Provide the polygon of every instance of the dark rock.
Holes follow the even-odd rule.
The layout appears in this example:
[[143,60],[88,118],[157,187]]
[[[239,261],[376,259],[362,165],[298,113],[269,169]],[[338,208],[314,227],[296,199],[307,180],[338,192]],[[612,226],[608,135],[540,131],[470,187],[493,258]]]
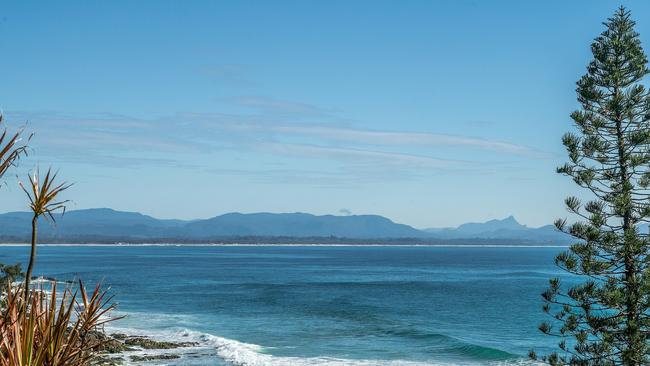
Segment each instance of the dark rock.
[[142,361],[163,360],[177,359],[181,357],[180,356],[175,354],[161,354],[159,355],[146,355],[140,356],[136,355],[130,356],[131,361],[137,362]]
[[114,339],[110,339],[101,345],[100,348],[103,351],[107,353],[120,353],[126,351],[133,351],[134,349],[130,347],[127,346],[118,340]]
[[197,343],[193,342],[173,342],[157,341],[142,337],[134,337],[132,338],[128,338],[124,340],[124,344],[128,346],[136,346],[140,347],[144,349],[173,349],[183,347],[190,347],[198,345]]
[[129,337],[126,334],[122,333],[112,333],[114,334],[110,334],[110,336],[118,340],[124,340]]
[[98,352],[102,353],[118,353],[126,351],[130,351],[134,349],[127,346],[118,340],[107,336],[103,332],[97,331],[89,331],[85,337],[85,341]]
[[96,356],[90,363],[90,365],[95,366],[119,366],[123,364],[124,360],[124,359],[120,357],[116,357]]
[[[84,341],[88,343],[94,350],[97,354],[91,361],[90,366],[121,366],[126,360],[121,357],[116,357],[113,355],[127,351],[133,351],[141,349],[151,350],[156,349],[172,349],[198,346],[199,344],[195,342],[170,342],[153,340],[145,336],[131,336],[121,333],[114,333],[109,336],[100,331],[90,331],[85,336]],[[178,354],[169,354],[147,355],[134,355],[128,356],[130,361],[139,362],[157,360],[168,360],[181,358]]]
[[181,347],[196,347],[200,345],[198,342],[177,342],[179,343],[175,343]]

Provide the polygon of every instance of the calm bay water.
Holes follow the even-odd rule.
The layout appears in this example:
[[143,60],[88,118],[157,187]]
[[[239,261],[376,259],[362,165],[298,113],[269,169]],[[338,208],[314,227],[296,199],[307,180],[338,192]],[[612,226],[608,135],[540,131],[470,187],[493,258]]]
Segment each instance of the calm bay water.
[[[117,330],[169,339],[198,341],[202,346],[178,360],[164,361],[168,365],[396,365],[506,364],[523,362],[528,350],[548,351],[555,341],[540,334],[536,327],[545,317],[541,310],[541,294],[549,277],[559,275],[552,261],[561,248],[459,247],[203,246],[40,246],[35,273],[63,280],[82,278],[87,284],[101,281],[110,286],[121,311],[129,316],[113,325]],[[0,248],[0,263],[27,261],[28,247],[4,247]]]

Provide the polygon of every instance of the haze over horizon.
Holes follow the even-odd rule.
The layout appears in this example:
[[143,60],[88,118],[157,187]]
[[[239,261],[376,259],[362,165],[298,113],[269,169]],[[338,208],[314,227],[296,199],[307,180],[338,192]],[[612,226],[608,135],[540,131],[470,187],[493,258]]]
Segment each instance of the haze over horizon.
[[[21,176],[34,165],[59,167],[61,177],[76,184],[66,194],[75,201],[70,209],[102,207],[139,212],[158,218],[197,219],[229,212],[305,212],[319,215],[376,214],[416,227],[454,227],[467,222],[482,222],[514,215],[520,223],[537,228],[565,215],[563,198],[577,192],[571,180],[554,174],[555,167],[567,159],[559,138],[572,126],[569,115],[577,106],[574,89],[590,58],[589,44],[603,29],[601,24],[621,3],[630,9],[647,51],[650,47],[650,3],[641,1],[501,2],[497,4],[471,1],[394,3],[389,1],[266,4],[156,1],[98,3],[73,2],[41,4],[38,13],[28,4],[4,2],[0,7],[0,68],[3,72],[0,105],[11,128],[16,128],[28,121],[28,130],[36,132],[31,156],[15,172]],[[24,199],[12,176],[2,188],[3,211],[25,211]]]
[[[478,222],[474,221],[468,221],[452,226],[441,226],[434,223],[420,227],[406,222],[401,222],[390,217],[370,213],[362,214],[340,212],[333,214],[315,214],[308,212],[301,211],[291,212],[275,212],[267,211],[245,212],[235,211],[219,213],[202,217],[198,217],[190,219],[181,219],[174,217],[167,217],[163,218],[136,211],[124,211],[118,210],[108,207],[91,207],[69,210],[67,212],[73,211],[96,210],[108,210],[120,212],[142,214],[158,220],[174,220],[187,221],[204,220],[230,214],[241,214],[245,215],[264,214],[306,214],[316,216],[326,216],[331,215],[340,217],[353,216],[380,216],[388,219],[397,224],[402,224],[407,225],[419,230],[456,228],[465,224],[485,223],[498,221],[505,222],[510,221],[516,224],[523,225],[532,228],[536,228],[522,223],[514,216],[510,214],[504,217],[497,217]],[[14,211],[1,211],[0,215],[16,213],[28,213],[29,211],[23,209]],[[546,226],[550,224],[539,225]]]

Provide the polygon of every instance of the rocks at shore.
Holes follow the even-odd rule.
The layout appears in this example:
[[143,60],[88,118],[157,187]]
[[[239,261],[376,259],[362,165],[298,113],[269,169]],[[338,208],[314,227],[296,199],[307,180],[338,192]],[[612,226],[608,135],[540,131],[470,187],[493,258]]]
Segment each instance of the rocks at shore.
[[199,345],[193,342],[171,342],[157,341],[149,339],[145,337],[134,337],[124,339],[124,345],[129,346],[136,346],[140,347],[144,349],[171,349],[183,347],[191,347]]
[[89,343],[94,349],[101,353],[113,354],[127,351],[131,351],[136,350],[128,346],[118,339],[113,337],[110,337],[99,331],[92,331],[86,334],[85,341]]
[[124,361],[124,357],[112,357],[104,355],[100,355],[96,357],[95,358],[91,363],[92,366],[118,366],[122,365]]
[[181,356],[174,354],[160,354],[158,355],[148,355],[140,356],[136,355],[130,356],[131,361],[137,362],[140,361],[164,360],[177,359],[181,358],[179,357]]
[[117,340],[124,340],[129,337],[127,335],[123,333],[114,333],[110,335],[113,338]]
[[[195,342],[180,342],[158,341],[145,336],[131,336],[121,333],[116,333],[109,335],[99,331],[91,331],[86,336],[85,340],[92,345],[98,353],[92,363],[93,366],[118,366],[123,364],[126,356],[125,352],[160,350],[170,350],[198,346],[199,344]],[[154,354],[141,353],[127,356],[133,362],[144,362],[158,360],[165,360],[178,359],[182,356],[176,353],[160,353]]]

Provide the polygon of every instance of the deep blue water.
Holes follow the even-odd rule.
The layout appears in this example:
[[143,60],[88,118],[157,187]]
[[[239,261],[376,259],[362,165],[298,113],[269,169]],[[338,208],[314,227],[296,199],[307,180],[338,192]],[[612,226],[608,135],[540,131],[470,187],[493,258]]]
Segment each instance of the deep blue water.
[[[82,278],[88,284],[100,281],[110,286],[121,311],[129,316],[112,326],[131,332],[156,335],[164,338],[200,340],[205,346],[196,354],[165,363],[169,365],[283,365],[385,365],[494,364],[519,362],[531,348],[547,352],[555,341],[537,331],[537,324],[544,319],[540,296],[550,277],[559,275],[552,261],[561,248],[429,247],[340,247],[318,246],[295,247],[249,246],[68,246],[62,247],[40,246],[35,273],[63,280]],[[0,262],[26,261],[28,247],[0,247]]]

